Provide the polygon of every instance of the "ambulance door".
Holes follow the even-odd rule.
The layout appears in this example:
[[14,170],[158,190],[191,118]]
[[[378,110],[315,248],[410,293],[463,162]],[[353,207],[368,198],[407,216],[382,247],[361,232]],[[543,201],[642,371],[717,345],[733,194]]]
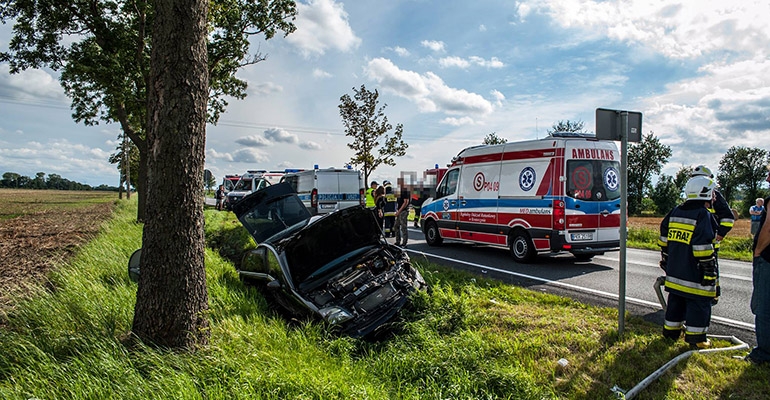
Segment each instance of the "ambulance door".
[[495,244],[500,244],[498,240],[497,218],[498,196],[500,184],[500,173],[501,165],[500,161],[493,161],[463,165],[458,192],[458,226],[460,238],[465,240]]
[[438,205],[439,209],[435,211],[437,215],[437,223],[441,237],[446,238],[458,238],[457,226],[459,205],[458,196],[458,185],[460,178],[460,168],[448,170],[437,189],[436,199],[433,203]]

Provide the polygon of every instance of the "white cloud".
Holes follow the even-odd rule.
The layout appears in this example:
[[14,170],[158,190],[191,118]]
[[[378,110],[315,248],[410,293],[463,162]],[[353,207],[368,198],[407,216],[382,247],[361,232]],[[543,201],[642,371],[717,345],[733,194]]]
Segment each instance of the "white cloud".
[[535,0],[519,3],[519,15],[523,19],[533,10],[548,14],[555,23],[567,28],[581,28],[587,37],[594,38],[605,36],[623,42],[642,45],[653,49],[667,57],[675,59],[699,57],[707,53],[728,51],[767,56],[770,39],[770,27],[760,15],[770,15],[770,3],[757,1],[729,2],[714,0],[672,2],[668,0],[603,1],[587,0]]
[[504,94],[496,90],[491,90],[490,94],[493,98],[495,101],[496,106],[500,107],[505,99],[505,98]]
[[456,118],[452,117],[448,117],[443,119],[439,122],[442,124],[454,126],[475,125],[475,121],[472,118],[468,117]]
[[450,56],[439,59],[439,65],[443,68],[455,67],[465,69],[473,65],[489,68],[502,68],[506,65],[497,58],[493,57],[489,60],[476,56],[472,56],[467,59],[455,56]]
[[249,147],[266,147],[271,145],[270,141],[264,137],[256,135],[251,135],[249,136],[241,137],[235,140],[235,142],[241,145]]
[[398,46],[396,46],[393,50],[396,54],[402,57],[408,57],[410,54],[410,52],[406,49],[402,47]]
[[315,142],[311,141],[307,141],[299,145],[301,148],[308,150],[319,150],[322,148],[321,145]]
[[422,46],[427,48],[433,51],[434,52],[444,52],[445,50],[445,46],[444,42],[440,41],[428,40],[424,40],[420,42]]
[[246,148],[235,151],[232,155],[233,162],[249,163],[254,164],[265,163],[269,162],[269,157],[262,152],[255,149]]
[[107,162],[111,152],[97,147],[92,147],[82,144],[72,143],[65,139],[54,139],[44,143],[34,141],[23,144],[19,147],[14,148],[6,147],[0,148],[0,170],[12,171],[25,175],[32,176],[38,172],[49,174],[54,173],[71,180],[79,181],[78,176],[83,175],[106,176],[114,176],[116,182],[118,173],[115,166]]
[[66,97],[57,78],[43,70],[37,69],[28,69],[15,74],[10,74],[10,68],[8,64],[0,64],[0,96],[6,97],[7,93],[14,92],[14,97],[18,100],[28,100],[36,98],[45,98],[66,101]]
[[356,36],[348,22],[348,15],[344,10],[343,5],[332,0],[310,0],[307,4],[300,2],[296,3],[298,14],[295,24],[297,28],[295,32],[287,36],[287,41],[298,48],[305,57],[313,55],[322,55],[331,50],[336,50],[342,52],[348,52],[357,48],[362,40]]
[[439,111],[451,114],[460,114],[467,113],[484,115],[493,111],[493,105],[488,101],[478,94],[469,92],[465,90],[448,87],[439,76],[431,72],[421,74],[411,71],[402,70],[387,59],[377,58],[370,61],[365,69],[366,76],[377,82],[386,90],[390,91],[415,103],[421,112],[434,112]]
[[252,94],[261,95],[265,95],[278,93],[283,92],[283,87],[273,82],[267,82],[254,85],[249,85],[248,91]]
[[213,149],[207,149],[206,154],[207,159],[216,160],[221,160],[229,162],[233,162],[234,160],[232,155],[228,153],[223,153],[216,150],[212,148]]
[[333,75],[327,72],[317,68],[315,68],[312,73],[313,77],[318,79],[322,79],[331,78]]
[[439,66],[443,68],[455,67],[463,69],[467,68],[471,65],[470,61],[464,59],[456,56],[449,56],[451,57],[446,57],[439,59]]
[[487,27],[483,24],[479,25],[479,29],[478,27],[479,32],[485,32],[487,31]]
[[296,144],[299,140],[297,135],[289,132],[281,128],[271,128],[264,131],[264,136],[269,139],[275,142],[280,142],[292,144]]

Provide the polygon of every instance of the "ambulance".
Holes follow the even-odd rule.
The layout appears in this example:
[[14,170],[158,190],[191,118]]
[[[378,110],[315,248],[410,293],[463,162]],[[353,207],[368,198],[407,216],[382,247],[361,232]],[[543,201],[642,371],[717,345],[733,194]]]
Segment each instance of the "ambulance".
[[544,139],[469,147],[461,151],[452,161],[437,188],[435,198],[428,199],[421,208],[422,229],[428,245],[438,246],[446,239],[508,247],[515,261],[522,263],[532,262],[537,255],[571,253],[579,260],[589,260],[595,255],[619,250],[620,207],[620,154],[614,142],[596,140],[594,136],[572,133],[555,133]]

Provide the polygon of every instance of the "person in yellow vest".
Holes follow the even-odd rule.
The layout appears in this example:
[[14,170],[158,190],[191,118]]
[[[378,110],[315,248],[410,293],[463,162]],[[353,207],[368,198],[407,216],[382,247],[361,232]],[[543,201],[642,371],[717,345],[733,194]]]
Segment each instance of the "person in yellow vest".
[[365,193],[366,197],[366,207],[370,209],[374,209],[376,205],[374,196],[377,189],[379,185],[376,181],[372,181],[369,188],[367,189]]

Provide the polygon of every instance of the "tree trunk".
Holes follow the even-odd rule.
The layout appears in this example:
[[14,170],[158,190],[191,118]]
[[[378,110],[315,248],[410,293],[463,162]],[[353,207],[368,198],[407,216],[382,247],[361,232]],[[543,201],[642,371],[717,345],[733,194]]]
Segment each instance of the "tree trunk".
[[147,199],[139,283],[132,331],[146,343],[177,349],[191,349],[208,343],[209,336],[207,312],[208,304],[204,258],[203,201],[202,195],[208,90],[206,36],[207,0],[156,0],[148,100],[147,162],[148,170]]

